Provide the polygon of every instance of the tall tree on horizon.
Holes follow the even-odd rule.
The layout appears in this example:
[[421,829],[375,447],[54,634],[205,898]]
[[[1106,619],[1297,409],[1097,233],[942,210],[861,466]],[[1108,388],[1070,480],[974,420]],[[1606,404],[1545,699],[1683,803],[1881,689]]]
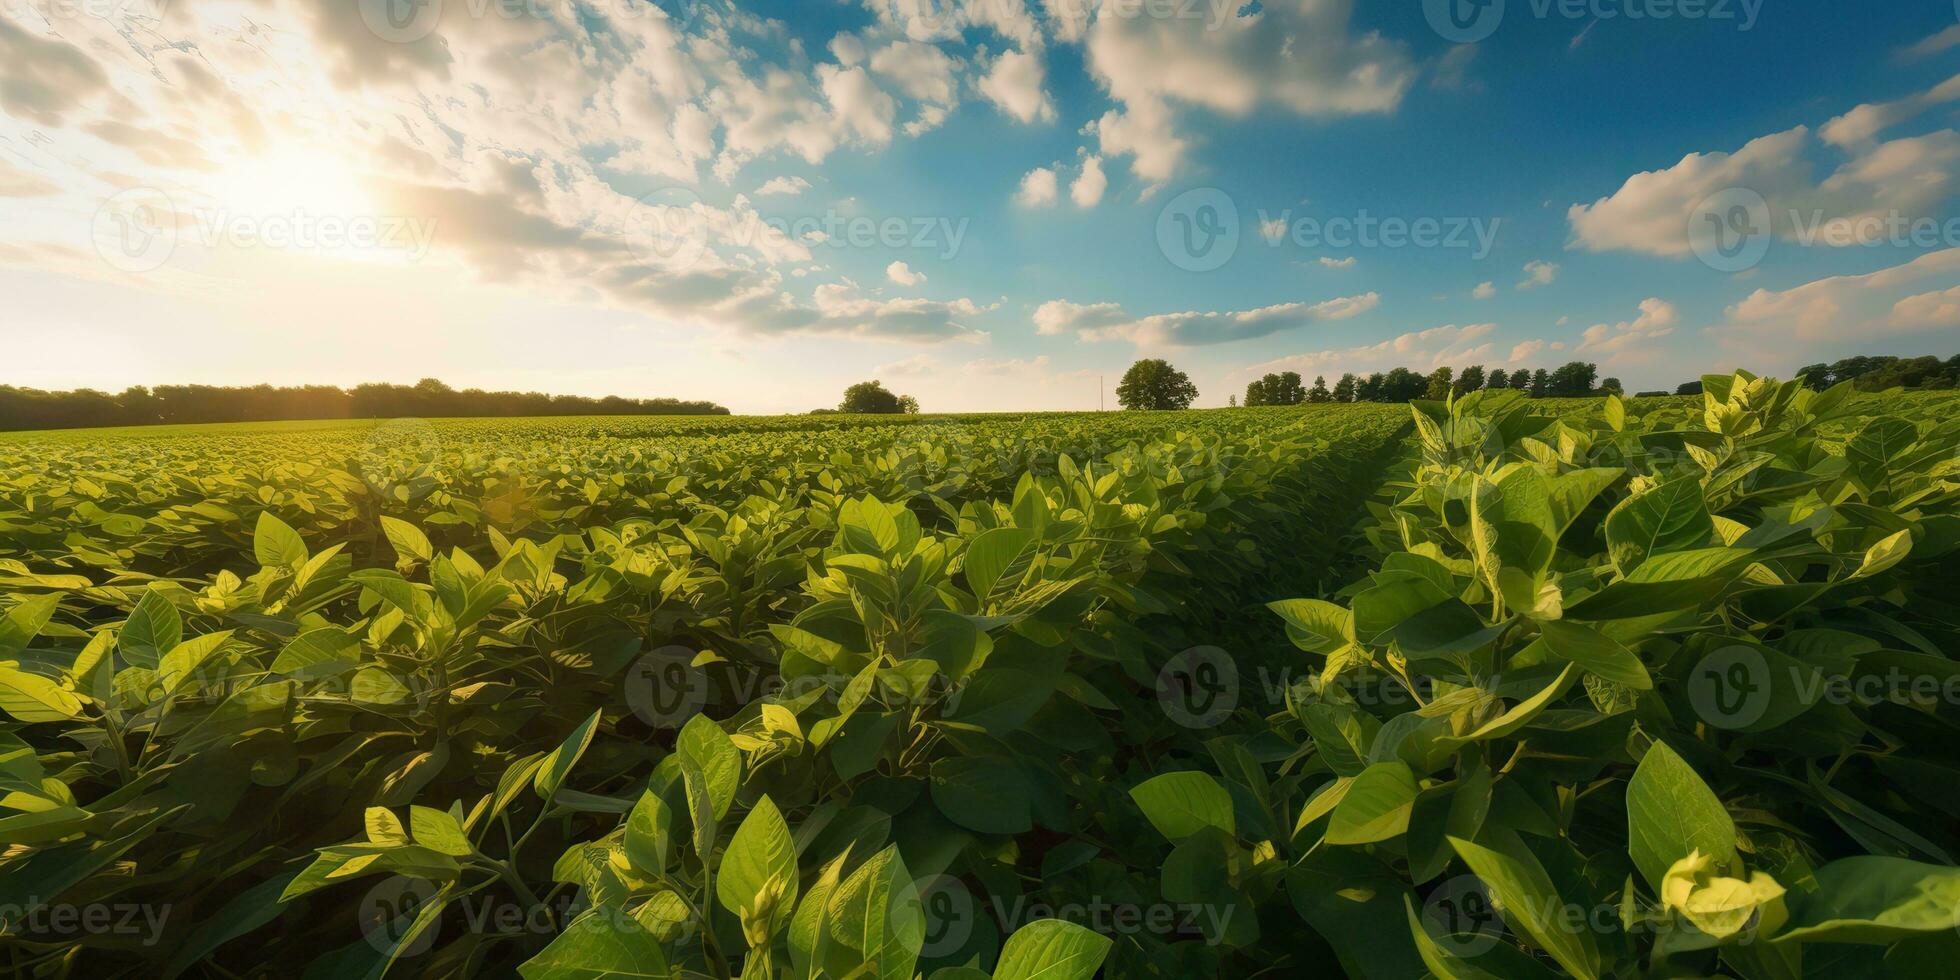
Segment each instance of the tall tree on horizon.
[[1125,410],[1187,410],[1200,393],[1187,375],[1162,359],[1143,359],[1136,362],[1127,370],[1116,390],[1119,403]]

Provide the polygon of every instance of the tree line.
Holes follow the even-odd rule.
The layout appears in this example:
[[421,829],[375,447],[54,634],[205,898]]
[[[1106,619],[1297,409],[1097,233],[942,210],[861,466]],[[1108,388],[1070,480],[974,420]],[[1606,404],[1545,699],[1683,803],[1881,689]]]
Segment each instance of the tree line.
[[710,402],[668,398],[636,399],[613,396],[598,398],[530,392],[494,392],[477,389],[456,390],[437,379],[425,379],[412,386],[371,383],[348,389],[325,385],[228,387],[196,385],[137,386],[116,394],[93,390],[51,391],[0,385],[0,430],[26,430],[139,425],[336,419],[606,415],[728,415],[729,409]]
[[1485,389],[1512,389],[1526,392],[1533,397],[1582,397],[1610,392],[1623,393],[1622,383],[1615,377],[1599,381],[1597,364],[1575,361],[1553,370],[1487,370],[1483,365],[1471,365],[1458,372],[1447,365],[1425,374],[1402,367],[1362,377],[1352,373],[1343,374],[1330,389],[1324,376],[1317,377],[1311,388],[1304,386],[1300,373],[1292,372],[1269,374],[1248,384],[1243,404],[1249,407],[1294,405],[1310,403],[1378,402],[1399,403],[1423,399],[1441,400]]
[[1853,356],[1828,364],[1819,363],[1802,368],[1797,373],[1807,387],[1821,391],[1849,380],[1859,390],[1874,392],[1895,388],[1918,389],[1951,389],[1960,386],[1960,354],[1943,361],[1933,356],[1906,358],[1887,356]]

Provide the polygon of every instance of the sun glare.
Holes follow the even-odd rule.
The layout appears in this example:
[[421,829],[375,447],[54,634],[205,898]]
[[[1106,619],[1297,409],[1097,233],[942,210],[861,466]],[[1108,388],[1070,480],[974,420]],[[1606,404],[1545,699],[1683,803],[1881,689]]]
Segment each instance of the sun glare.
[[328,154],[309,149],[283,148],[267,155],[237,162],[221,171],[211,188],[213,196],[225,207],[236,212],[261,216],[288,216],[300,214],[349,218],[372,214],[371,200],[361,183],[342,162]]

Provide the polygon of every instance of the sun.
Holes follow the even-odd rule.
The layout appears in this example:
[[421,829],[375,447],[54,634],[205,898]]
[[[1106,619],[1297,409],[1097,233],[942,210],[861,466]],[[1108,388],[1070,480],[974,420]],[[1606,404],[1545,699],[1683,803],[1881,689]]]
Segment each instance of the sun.
[[221,205],[235,213],[262,216],[301,214],[353,218],[374,213],[371,198],[351,168],[330,152],[312,148],[282,147],[264,155],[238,161],[224,168],[211,183],[210,192]]

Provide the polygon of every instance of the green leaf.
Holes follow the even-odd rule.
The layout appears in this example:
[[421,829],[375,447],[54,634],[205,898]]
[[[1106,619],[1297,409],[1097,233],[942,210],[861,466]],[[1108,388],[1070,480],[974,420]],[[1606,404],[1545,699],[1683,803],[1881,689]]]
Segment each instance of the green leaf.
[[968,583],[975,595],[985,602],[998,585],[1013,585],[1001,582],[1003,574],[1017,567],[1025,569],[1036,535],[1027,529],[1016,527],[998,527],[980,533],[969,542],[963,560]]
[[1231,795],[1210,775],[1199,772],[1178,772],[1157,776],[1131,789],[1130,795],[1153,826],[1169,840],[1176,841],[1208,827],[1214,827],[1230,835],[1237,833]]
[[1507,920],[1576,978],[1594,980],[1601,975],[1599,950],[1586,922],[1564,914],[1564,910],[1577,907],[1559,894],[1545,868],[1527,853],[1520,857],[1502,853],[1453,836],[1448,841],[1472,872],[1486,884]]
[[1292,599],[1269,603],[1267,607],[1286,622],[1288,638],[1304,651],[1323,654],[1330,653],[1352,641],[1354,629],[1353,615],[1346,609],[1332,603],[1315,599]]
[[857,951],[868,968],[866,975],[883,980],[911,980],[925,937],[925,920],[916,886],[894,844],[860,865],[834,892],[829,907],[831,934],[845,946]]
[[615,909],[595,909],[576,920],[537,956],[519,966],[518,971],[523,980],[634,980],[638,978],[671,978],[673,974],[658,940],[635,920]]
[[1631,572],[1653,555],[1702,548],[1708,544],[1714,533],[1714,526],[1704,501],[1701,483],[1695,476],[1685,476],[1663,484],[1639,496],[1624,501],[1607,516],[1605,526],[1609,557],[1624,575]]
[[358,665],[360,646],[358,638],[339,628],[330,626],[306,631],[287,644],[273,662],[270,669],[273,673],[294,675],[303,679],[316,679],[338,675]]
[[742,754],[717,723],[703,715],[696,715],[686,723],[677,741],[677,749],[681,757],[684,772],[691,771],[698,774],[707,800],[711,802],[715,821],[725,817],[733,801],[741,780]]
[[955,757],[940,760],[932,766],[930,791],[933,801],[943,815],[957,825],[982,833],[1006,835],[1024,833],[1032,828],[1032,807],[1029,786],[1019,767],[1010,760],[978,757]]
[[473,854],[475,850],[462,826],[453,815],[444,811],[421,806],[410,805],[410,831],[415,843],[440,853],[459,858],[467,857]]
[[659,796],[650,791],[644,791],[629,815],[625,825],[623,845],[629,860],[635,868],[650,873],[663,873],[668,863],[672,849],[675,816],[671,807]]
[[1911,529],[1896,532],[1868,550],[1859,568],[1852,576],[1853,580],[1869,578],[1887,571],[1905,559],[1913,549],[1913,539]]
[[305,563],[309,555],[307,547],[298,532],[269,511],[262,511],[258,517],[253,543],[256,560],[262,567],[275,568],[297,568]]
[[1550,621],[1539,624],[1543,640],[1551,653],[1563,660],[1573,663],[1602,678],[1638,690],[1651,690],[1654,684],[1645,666],[1632,651],[1614,639],[1588,626],[1560,621]]
[[1626,805],[1629,824],[1629,854],[1638,870],[1656,892],[1672,864],[1696,850],[1714,860],[1713,872],[1730,876],[1738,867],[1735,824],[1717,796],[1686,761],[1663,742],[1656,742],[1650,747],[1627,786]]
[[46,677],[28,673],[5,664],[0,664],[0,710],[18,721],[29,724],[70,720],[80,716],[84,702],[77,696]]
[[180,643],[161,658],[157,673],[158,680],[166,695],[173,695],[194,678],[195,674],[216,656],[233,635],[230,630],[201,636]]
[[1081,926],[1059,919],[1043,919],[1021,927],[1005,942],[992,980],[1090,980],[1101,966],[1113,944],[1111,940]]
[[434,559],[434,548],[425,533],[411,523],[393,517],[381,516],[380,521],[385,536],[397,553],[427,563]]
[[1960,868],[1927,864],[1892,857],[1865,855],[1836,860],[1815,871],[1815,888],[1793,903],[1791,922],[1777,941],[1860,943],[1889,943],[1923,933],[1945,932],[1960,928]]
[[0,618],[0,659],[9,659],[19,656],[47,625],[57,608],[62,596],[58,593],[22,599]]
[[533,786],[540,797],[549,801],[562,785],[566,777],[590,744],[600,719],[601,712],[596,711],[573,730],[559,746],[550,753],[538,769],[533,780]]
[[798,880],[796,864],[797,854],[786,821],[772,800],[765,793],[738,827],[721,859],[716,884],[716,897],[723,907],[745,921],[756,915],[758,900],[773,885],[775,890],[768,911],[772,934],[788,925],[795,906]]
[[118,649],[124,660],[134,666],[155,669],[163,654],[176,646],[182,639],[182,620],[178,609],[158,590],[153,588],[144,592],[120,631],[118,637]]
[[1355,778],[1333,813],[1325,839],[1327,843],[1339,845],[1361,845],[1396,839],[1406,834],[1415,801],[1421,790],[1408,764],[1400,762],[1384,762],[1371,765]]

